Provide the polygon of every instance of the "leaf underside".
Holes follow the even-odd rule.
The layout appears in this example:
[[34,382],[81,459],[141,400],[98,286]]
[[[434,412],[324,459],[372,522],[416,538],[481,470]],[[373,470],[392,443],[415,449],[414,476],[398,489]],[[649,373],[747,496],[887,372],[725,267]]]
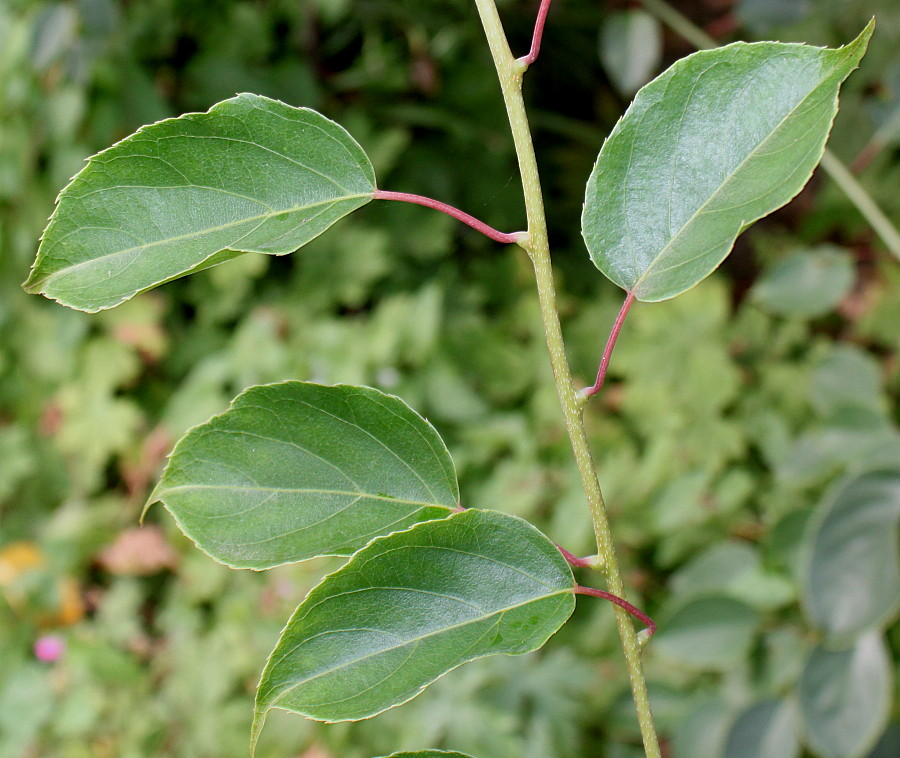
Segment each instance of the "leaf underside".
[[252,741],[254,745],[268,710],[278,707],[326,722],[364,719],[409,700],[438,677],[469,660],[496,653],[519,654],[538,649],[565,621],[574,609],[574,581],[570,568],[552,542],[524,520],[498,512],[469,510],[438,521],[430,521],[373,541],[336,572],[325,578],[308,596],[289,621],[264,670],[258,690]]
[[608,278],[643,301],[661,301],[678,295],[708,276],[727,255],[741,230],[786,203],[802,189],[821,158],[836,110],[839,87],[860,61],[873,29],[873,21],[850,45],[837,49],[771,42],[739,43],[687,56],[642,89],[603,145],[588,183],[581,227],[592,261]]
[[262,96],[243,94],[219,103],[204,113],[192,113],[149,125],[92,158],[63,191],[43,237],[33,269],[24,286],[29,293],[41,293],[65,305],[90,312],[112,307],[149,288],[249,252],[279,255],[290,253],[323,232],[341,217],[370,201],[375,188],[374,172],[363,150],[343,128],[312,110],[293,107]]
[[370,388],[345,385],[329,386],[297,381],[253,387],[241,394],[227,411],[190,431],[176,446],[150,502],[161,501],[176,519],[182,530],[207,554],[231,567],[262,569],[323,555],[349,555],[377,536],[406,528],[419,521],[447,517],[459,501],[456,473],[446,447],[433,427],[398,398]]

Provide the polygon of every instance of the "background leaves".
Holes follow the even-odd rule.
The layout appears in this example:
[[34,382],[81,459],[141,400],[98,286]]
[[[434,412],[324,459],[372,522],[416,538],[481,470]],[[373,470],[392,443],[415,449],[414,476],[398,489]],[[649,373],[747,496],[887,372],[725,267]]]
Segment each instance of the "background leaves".
[[[386,203],[364,207],[290,257],[247,255],[142,295],[91,318],[20,291],[56,195],[90,155],[146,125],[249,91],[320,111],[347,127],[369,154],[384,188],[430,194],[471,211],[499,229],[520,228],[523,218],[508,134],[487,69],[490,64],[469,0],[334,0],[208,3],[79,1],[0,3],[0,575],[0,691],[15,732],[0,724],[0,755],[244,758],[259,668],[304,594],[341,562],[320,558],[266,572],[229,571],[195,549],[161,508],[150,512],[178,559],[151,576],[120,576],[96,558],[136,521],[174,442],[252,385],[295,379],[372,385],[402,398],[439,428],[456,462],[464,502],[523,515],[575,552],[590,554],[594,545],[547,370],[528,261],[424,209]],[[819,173],[797,201],[748,229],[717,273],[675,301],[634,308],[616,350],[607,387],[586,412],[632,598],[660,621],[697,596],[693,581],[711,549],[741,545],[712,595],[743,601],[761,615],[750,654],[723,670],[695,670],[649,646],[644,653],[657,713],[674,758],[721,758],[727,730],[743,710],[795,691],[815,634],[800,606],[804,525],[837,480],[895,452],[900,273],[843,196]],[[327,726],[273,710],[257,749],[260,758],[309,753],[309,758],[371,758],[430,745],[485,758],[634,757],[636,741],[611,608],[585,602],[537,655],[487,657],[458,668],[412,701],[369,721]],[[603,140],[628,103],[611,85],[597,53],[598,31],[615,4],[568,0],[554,4],[541,61],[529,71],[526,92],[535,124],[569,352],[580,380],[588,384],[622,296],[590,263],[578,230],[585,184]],[[775,39],[841,46],[876,14],[879,26],[860,68],[845,84],[830,147],[852,163],[897,107],[895,0],[768,4],[769,15],[749,12],[767,3],[685,0],[677,5],[722,41]],[[759,277],[786,257],[827,242],[850,254],[858,277],[849,296],[821,317],[775,317],[745,296]],[[857,177],[893,218],[900,217],[900,166],[894,142],[870,155]],[[517,54],[528,49],[535,6],[515,0],[500,7]],[[37,662],[32,645],[47,632],[63,636],[67,651],[55,664]],[[10,572],[9,547],[23,541],[40,550],[44,564]],[[666,29],[662,67],[693,50]],[[884,643],[896,654],[896,626],[887,619]],[[703,753],[684,734],[708,734]],[[888,736],[876,758],[898,753]],[[113,434],[103,418],[130,419]]]

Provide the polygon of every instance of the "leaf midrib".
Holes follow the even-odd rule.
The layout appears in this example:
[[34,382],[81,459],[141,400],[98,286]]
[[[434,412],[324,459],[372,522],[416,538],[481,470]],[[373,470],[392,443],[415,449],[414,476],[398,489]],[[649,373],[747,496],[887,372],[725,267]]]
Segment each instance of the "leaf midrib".
[[[748,154],[728,175],[701,205],[695,210],[691,216],[668,241],[630,288],[629,292],[636,292],[645,279],[651,274],[653,269],[682,235],[704,211],[709,204],[714,200],[744,167],[755,156],[762,146],[775,136],[784,125],[786,121],[796,113],[798,109],[817,93],[835,70],[833,66],[828,75],[823,77],[779,122],[763,139],[758,142]],[[746,223],[745,219],[739,227]]]
[[[452,510],[451,506],[439,503],[390,497],[391,496],[371,494],[362,491],[336,490],[314,488],[266,487],[215,485],[179,485],[166,488],[159,493],[158,499],[163,502],[167,494],[190,490],[217,490],[247,492],[281,492],[295,494],[312,494],[335,495],[384,501],[405,505],[416,505],[424,507],[439,507],[448,510]],[[219,518],[226,518],[226,515]]]
[[[293,684],[266,704],[266,708],[276,707],[278,703],[297,688],[322,677],[382,654],[401,649],[411,644],[417,644],[431,637],[488,620],[495,616],[500,615],[535,602],[561,595],[573,593],[573,588],[565,588],[496,610],[479,617],[466,620],[462,622],[437,629],[422,635],[404,640],[402,643],[363,655],[359,657],[322,671]],[[298,644],[291,652],[281,658],[278,665],[282,662],[298,648]],[[332,633],[351,631],[348,629],[326,630]],[[377,587],[365,589],[371,591],[390,588]],[[386,634],[385,630],[375,630]],[[310,637],[304,642],[314,638]],[[416,588],[406,588],[412,590]]]
[[[167,244],[196,238],[206,234],[225,230],[243,224],[259,220],[263,221],[283,215],[302,211],[343,201],[372,197],[372,193],[363,193],[342,196],[310,204],[296,206],[276,212],[247,217],[218,226],[205,228],[188,234],[174,236],[110,253],[83,261],[52,272],[42,279],[34,283],[32,287],[45,286],[60,276],[71,274],[74,270],[95,265],[102,261]],[[227,245],[222,250],[229,249]],[[211,256],[206,257],[199,264]]]

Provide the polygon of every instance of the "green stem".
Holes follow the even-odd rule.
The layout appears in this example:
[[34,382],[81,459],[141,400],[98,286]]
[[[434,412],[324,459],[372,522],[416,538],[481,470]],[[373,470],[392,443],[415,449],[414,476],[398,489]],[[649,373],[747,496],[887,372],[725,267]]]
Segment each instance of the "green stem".
[[[895,257],[900,258],[900,232],[891,222],[871,196],[856,179],[843,162],[826,148],[821,161],[822,168],[840,188],[870,225],[888,249]],[[641,0],[644,7],[675,32],[699,49],[710,49],[718,47],[718,42],[686,17],[662,0]]]
[[826,150],[821,161],[821,167],[840,187],[882,240],[886,246],[895,257],[900,258],[900,234],[875,201],[853,175],[843,162],[838,159],[832,152]]
[[[624,586],[615,552],[606,508],[592,458],[579,403],[566,356],[556,299],[540,180],[528,120],[522,95],[522,76],[525,67],[512,56],[494,0],[475,0],[499,79],[515,145],[521,175],[528,223],[527,236],[518,243],[528,252],[534,266],[542,318],[552,369],[570,440],[590,510],[599,553],[602,559],[610,592],[625,600]],[[616,619],[647,758],[660,758],[661,754],[651,712],[647,688],[642,669],[638,637],[627,611],[616,606]]]

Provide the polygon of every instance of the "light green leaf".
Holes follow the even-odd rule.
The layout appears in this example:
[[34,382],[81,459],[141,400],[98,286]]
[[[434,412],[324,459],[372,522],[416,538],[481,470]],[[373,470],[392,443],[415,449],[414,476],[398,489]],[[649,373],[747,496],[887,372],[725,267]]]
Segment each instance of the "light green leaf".
[[737,43],[718,49],[698,52],[678,62],[641,90],[604,144],[588,183],[582,222],[583,235],[594,264],[615,283],[645,301],[661,301],[678,295],[708,276],[727,255],[741,230],[789,201],[804,185],[819,161],[836,111],[839,86],[861,59],[873,30],[872,22],[852,44],[836,50],[786,43]]
[[659,21],[641,9],[627,9],[614,12],[607,16],[601,29],[599,42],[600,56],[604,67],[617,89],[630,97],[642,86],[647,83],[657,70],[662,57],[662,35]]
[[799,684],[798,698],[804,723],[807,742],[815,753],[823,758],[858,758],[872,748],[886,726],[890,714],[893,670],[890,656],[879,633],[871,632],[859,638],[852,648],[841,650],[831,650],[818,646],[809,657]]
[[343,128],[310,109],[296,108],[258,95],[242,94],[219,103],[204,113],[193,113],[149,125],[90,159],[87,165],[61,193],[25,288],[30,293],[41,293],[71,307],[90,312],[112,307],[143,291],[183,275],[204,269],[248,252],[289,254],[327,229],[341,217],[370,201],[376,185],[373,170],[363,150]]
[[395,753],[384,758],[472,758],[469,755],[453,751],[424,750],[424,751],[403,752]]
[[466,661],[497,653],[520,654],[537,649],[566,621],[575,606],[574,581],[570,568],[552,542],[520,518],[496,512],[469,510],[442,520],[421,523],[408,530],[376,539],[310,592],[289,621],[263,672],[257,695],[253,734],[254,744],[269,710],[277,707],[327,722],[365,719],[412,698],[431,682]]
[[454,467],[445,446],[434,428],[399,399],[370,388],[345,385],[328,386],[289,380],[283,383],[253,387],[241,394],[227,411],[190,431],[175,447],[162,478],[150,498],[150,503],[161,501],[172,514],[185,534],[214,559],[236,568],[262,569],[324,555],[350,555],[374,537],[404,529],[418,521],[446,517],[458,503],[459,493]]
[[660,625],[660,630],[654,641],[654,649],[662,655],[690,668],[703,669],[727,669],[748,654],[760,622],[760,616],[754,609],[743,603],[730,598],[714,596],[691,601],[681,607]]
[[823,245],[811,250],[797,252],[777,262],[758,280],[751,291],[751,296],[760,307],[773,314],[804,318],[813,318],[824,315],[836,307],[850,291],[856,278],[856,274],[852,259],[846,251],[831,245]]
[[800,751],[796,714],[790,703],[777,700],[770,700],[755,705],[743,711],[737,718],[732,726],[728,736],[723,756],[727,758],[796,758]]
[[820,506],[805,536],[806,560],[803,575],[803,602],[810,620],[832,637],[845,638],[856,635],[890,618],[900,606],[900,551],[898,547],[898,528],[900,524],[900,469],[887,469],[863,474],[842,483]]

